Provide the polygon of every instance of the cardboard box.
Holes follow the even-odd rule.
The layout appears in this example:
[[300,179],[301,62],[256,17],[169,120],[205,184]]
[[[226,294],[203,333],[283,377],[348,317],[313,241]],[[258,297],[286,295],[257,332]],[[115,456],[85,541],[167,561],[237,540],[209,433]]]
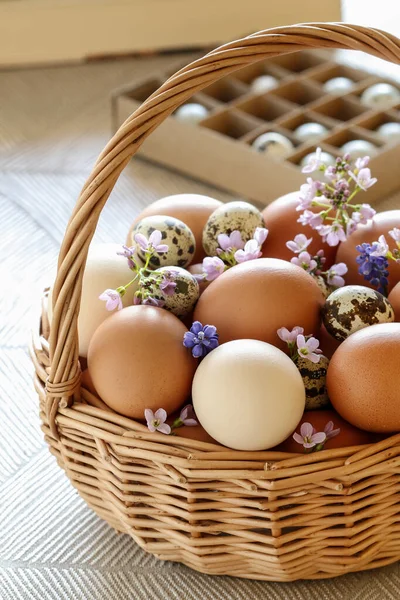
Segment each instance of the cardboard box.
[[53,63],[147,51],[174,50],[184,48],[214,47],[225,41],[235,39],[262,29],[290,23],[313,21],[340,21],[340,0],[321,2],[317,0],[281,0],[277,3],[263,0],[248,0],[244,3],[233,0],[202,0],[198,3],[185,0],[1,0],[0,5],[0,66],[6,66]]
[[[248,199],[265,204],[284,194],[298,189],[305,179],[300,166],[301,159],[318,146],[335,157],[343,154],[340,149],[345,142],[354,139],[364,139],[373,143],[377,149],[377,154],[370,162],[372,172],[380,182],[368,191],[368,202],[373,202],[384,197],[400,187],[399,181],[394,175],[398,170],[399,145],[387,143],[375,130],[382,123],[392,121],[400,122],[399,105],[386,110],[372,110],[362,104],[360,97],[363,90],[382,79],[367,72],[337,63],[332,53],[307,51],[272,59],[247,67],[205,89],[190,100],[204,105],[209,111],[207,118],[195,126],[179,121],[172,115],[149,136],[140,149],[139,155]],[[171,73],[165,73],[117,90],[113,99],[113,109],[116,127],[124,121]],[[280,132],[293,142],[294,149],[285,160],[274,160],[253,148],[251,144],[259,135],[269,131]],[[294,132],[299,125],[309,121],[324,124],[329,131],[316,142],[299,143]],[[353,89],[341,97],[325,93],[323,83],[336,76],[346,76],[354,81]],[[263,72],[279,78],[279,85],[268,93],[258,95],[251,92],[249,83]]]

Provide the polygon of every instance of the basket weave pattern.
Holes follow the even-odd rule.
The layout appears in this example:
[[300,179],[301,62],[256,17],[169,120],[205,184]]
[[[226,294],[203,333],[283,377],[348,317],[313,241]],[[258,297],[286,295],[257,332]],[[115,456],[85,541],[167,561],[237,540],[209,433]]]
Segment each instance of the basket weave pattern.
[[80,372],[76,329],[83,274],[87,253],[100,213],[122,170],[148,135],[170,114],[193,94],[227,74],[259,60],[303,49],[320,48],[344,48],[361,50],[396,63],[400,63],[400,40],[381,31],[343,24],[310,24],[271,29],[223,46],[175,74],[126,121],[102,153],[82,191],[68,226],[59,256],[58,271],[53,293],[53,317],[50,329],[47,317],[47,294],[44,298],[40,325],[33,335],[31,353],[36,369],[35,386],[39,395],[43,431],[51,451],[79,493],[97,514],[117,530],[129,534],[143,548],[161,558],[182,562],[202,572],[278,581],[286,581],[303,578],[321,578],[385,565],[400,559],[400,435],[369,446],[336,449],[305,455],[270,452],[246,452],[232,451],[217,445],[149,432],[144,425],[116,414],[80,385]]

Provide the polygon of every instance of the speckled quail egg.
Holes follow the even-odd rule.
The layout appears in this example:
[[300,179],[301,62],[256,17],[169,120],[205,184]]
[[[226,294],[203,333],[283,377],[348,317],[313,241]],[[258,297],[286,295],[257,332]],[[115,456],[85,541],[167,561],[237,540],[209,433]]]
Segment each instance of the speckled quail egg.
[[169,295],[157,292],[156,297],[166,302],[163,307],[179,317],[184,317],[192,311],[200,295],[199,284],[193,275],[184,269],[174,266],[166,266],[156,270],[153,274],[164,273],[166,279],[176,284],[176,286],[173,294]]
[[196,248],[195,238],[190,228],[181,221],[173,217],[162,215],[156,215],[143,218],[137,223],[132,233],[133,243],[136,247],[139,258],[143,263],[145,259],[144,252],[141,248],[133,239],[137,233],[143,234],[148,239],[154,230],[159,230],[162,235],[161,244],[165,244],[169,246],[168,251],[161,254],[156,253],[150,260],[150,268],[154,269],[163,266],[175,265],[180,267],[184,267],[189,265],[193,259]]
[[324,91],[330,94],[336,94],[340,95],[344,94],[349,91],[354,87],[354,81],[346,77],[338,76],[340,77],[335,77],[326,81],[323,86]]
[[302,143],[307,142],[311,142],[325,135],[328,131],[327,127],[317,122],[308,122],[300,125],[294,130],[294,134],[298,140]]
[[338,289],[331,293],[322,309],[322,317],[324,325],[330,334],[336,339],[342,341],[355,332],[372,325],[380,323],[388,323],[394,321],[394,312],[388,300],[380,293],[367,287],[354,285],[349,285]]
[[175,112],[174,115],[179,121],[187,123],[187,124],[196,125],[201,121],[208,117],[209,111],[206,107],[198,103],[187,103],[178,108]]
[[317,283],[325,298],[326,298],[331,294],[332,290],[332,288],[328,285],[326,281],[322,276],[318,275],[313,275],[313,277]]
[[223,234],[230,234],[237,229],[241,234],[243,242],[246,242],[252,238],[257,227],[265,227],[264,219],[260,211],[255,207],[249,203],[242,201],[235,201],[223,205],[217,208],[210,216],[204,228],[202,240],[205,252],[210,256],[215,256],[217,248],[219,247],[218,240],[218,235]]
[[351,140],[345,143],[341,148],[342,155],[349,154],[351,160],[355,160],[362,157],[367,156],[373,157],[377,154],[378,150],[376,146],[372,143],[366,140],[358,139],[360,140]]
[[251,92],[255,94],[262,94],[267,92],[276,87],[280,83],[276,77],[266,74],[265,75],[261,75],[257,77],[251,82],[250,87]]
[[253,141],[252,146],[254,148],[258,151],[267,154],[269,158],[273,158],[280,159],[285,158],[294,150],[294,145],[290,139],[279,133],[273,132],[267,132],[259,136]]
[[[321,161],[328,166],[335,166],[336,164],[336,158],[331,154],[327,152],[322,151],[320,157]],[[309,162],[310,160],[315,158],[316,153],[315,152],[311,152],[303,157],[300,163],[300,165],[302,168],[306,166]]]
[[400,101],[400,92],[396,87],[388,83],[377,83],[365,89],[361,96],[361,102],[368,107],[376,109],[385,109],[396,104]]
[[326,377],[329,361],[325,356],[321,355],[318,363],[314,363],[306,358],[302,357],[298,359],[296,364],[303,379],[306,392],[306,401],[305,410],[315,410],[329,406],[330,404],[326,389]]

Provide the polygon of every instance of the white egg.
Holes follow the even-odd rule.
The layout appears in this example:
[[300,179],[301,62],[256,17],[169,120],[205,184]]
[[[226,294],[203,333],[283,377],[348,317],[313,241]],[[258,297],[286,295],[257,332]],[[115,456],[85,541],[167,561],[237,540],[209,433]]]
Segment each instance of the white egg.
[[[332,154],[322,151],[321,154],[321,160],[325,165],[330,166],[335,166],[336,164],[336,159]],[[310,160],[314,158],[316,153],[315,152],[311,152],[302,158],[300,165],[301,167],[305,167],[309,162]]]
[[376,155],[378,151],[377,147],[369,141],[359,139],[361,140],[352,140],[344,144],[341,148],[341,152],[344,154],[349,154],[351,160],[355,160],[363,157],[368,156],[372,157]]
[[400,102],[400,92],[396,87],[388,83],[377,83],[364,90],[361,96],[361,102],[368,107],[378,109],[386,109]]
[[305,406],[305,390],[302,378],[297,368],[290,358],[275,346],[261,341],[245,339],[232,341],[221,345],[206,356],[198,366],[192,385],[192,395],[194,408],[199,422],[208,433],[221,444],[237,450],[252,451],[263,450],[274,447],[286,439],[295,429],[302,417]]
[[[107,310],[105,302],[100,300],[99,296],[107,289],[113,289],[126,284],[134,277],[134,273],[129,269],[126,258],[116,253],[122,251],[121,245],[111,244],[95,244],[90,247],[83,277],[81,302],[78,320],[79,355],[86,358],[90,340],[98,326],[113,313]],[[132,305],[134,292],[138,289],[136,281],[127,290],[122,299],[123,307]],[[48,314],[50,322],[52,318],[52,287],[49,294]]]
[[294,134],[300,142],[305,143],[303,142],[313,141],[325,135],[328,131],[327,127],[319,123],[315,122],[311,122],[307,123],[304,123],[298,127],[294,130]]
[[257,151],[262,152],[273,158],[285,158],[293,151],[294,147],[293,143],[286,137],[279,133],[273,132],[269,132],[260,135],[253,141],[252,145]]
[[276,87],[279,83],[278,79],[270,75],[262,75],[257,77],[251,82],[250,87],[250,91],[255,94],[260,94],[265,93]]
[[344,77],[335,77],[326,81],[323,86],[324,91],[330,94],[336,94],[340,95],[345,93],[351,90],[354,86],[354,82],[350,78]]
[[376,131],[389,142],[396,142],[400,141],[400,123],[396,122],[388,122],[381,125]]
[[187,103],[182,106],[175,111],[174,115],[179,121],[195,125],[207,117],[209,113],[208,109],[202,105],[197,103]]

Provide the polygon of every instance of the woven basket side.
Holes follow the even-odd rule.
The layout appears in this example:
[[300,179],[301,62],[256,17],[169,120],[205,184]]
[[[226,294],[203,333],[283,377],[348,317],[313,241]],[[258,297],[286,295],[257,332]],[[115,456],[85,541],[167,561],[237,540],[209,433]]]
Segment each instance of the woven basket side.
[[316,23],[269,29],[220,47],[184,68],[174,75],[140,106],[123,124],[100,155],[90,176],[83,188],[68,225],[59,256],[57,277],[54,285],[52,325],[50,335],[50,372],[47,380],[45,409],[53,435],[57,435],[55,420],[58,408],[70,405],[79,386],[80,376],[78,357],[77,326],[83,275],[89,245],[94,233],[101,211],[111,192],[121,172],[146,138],[169,115],[196,92],[227,75],[247,65],[275,56],[311,48],[339,48],[361,50],[379,57],[396,63],[400,63],[400,41],[392,35],[376,30],[353,25],[334,23],[330,24]]

